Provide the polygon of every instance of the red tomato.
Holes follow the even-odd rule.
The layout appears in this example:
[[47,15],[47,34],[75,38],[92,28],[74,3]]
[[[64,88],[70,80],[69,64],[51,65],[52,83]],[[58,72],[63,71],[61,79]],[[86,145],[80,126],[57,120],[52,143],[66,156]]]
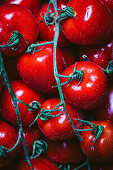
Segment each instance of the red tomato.
[[105,119],[113,121],[113,85],[110,87],[109,87],[108,91],[103,103],[102,102],[102,106],[101,104],[100,107],[96,108],[98,109],[92,110],[93,116],[95,120],[107,120]]
[[[3,146],[9,149],[12,149],[16,143],[17,141],[17,134],[13,127],[9,124],[3,121],[0,121],[0,146]],[[6,166],[12,159],[13,161],[13,158],[17,155],[19,147],[16,147],[13,151],[9,152],[6,157],[1,157],[0,160],[0,168]]]
[[[75,136],[75,133],[67,117],[65,112],[63,110],[63,106],[60,106],[57,108],[61,110],[59,111],[54,111],[50,114],[56,115],[62,112],[62,114],[56,118],[52,118],[46,121],[39,118],[37,120],[38,125],[44,135],[48,138],[54,140],[67,139],[71,138]],[[65,105],[66,104],[67,111],[73,123],[77,129],[82,128],[83,124],[80,122],[73,119],[83,119],[82,113],[74,108],[69,104],[66,101]],[[50,110],[57,106],[59,103],[60,105],[60,99],[47,99],[42,105],[40,111],[43,108],[47,110]]]
[[[104,127],[104,129],[102,133],[98,139],[96,141],[94,145],[94,151],[92,147],[95,139],[96,135],[92,134],[92,132],[91,131],[87,131],[81,132],[81,137],[82,135],[83,141],[81,143],[81,148],[84,154],[89,158],[94,161],[101,162],[105,163],[106,162],[110,161],[113,157],[113,123],[108,120],[105,120],[101,121],[93,121],[94,125],[96,122],[96,125],[100,125]],[[90,129],[90,127],[85,125],[83,129]],[[96,134],[96,131],[95,132]]]
[[[45,19],[43,17],[41,17],[44,16],[47,11],[48,5],[50,3],[47,3],[43,5],[39,12],[37,16],[37,22],[39,23],[38,27],[39,25],[39,34],[42,39],[48,41],[52,41],[54,37],[55,31],[55,24],[51,25],[48,24],[48,25],[44,22],[46,21],[40,22]],[[61,29],[61,27],[59,31],[58,45],[61,46],[65,46],[69,45],[70,42],[67,40]],[[57,7],[62,10],[65,6],[66,7],[68,0],[58,0],[58,2]],[[52,5],[51,6],[49,12],[51,15],[54,11],[54,9]],[[41,15],[42,12],[44,12],[42,15],[42,16]],[[54,18],[53,19],[54,21]]]
[[[107,87],[107,82],[105,74],[99,66],[92,62],[85,61],[81,61],[76,64],[76,70],[83,70],[84,74],[84,78],[82,79],[80,83],[79,84],[79,80],[76,79],[71,81],[69,84],[62,85],[63,93],[66,100],[73,105],[80,109],[87,110],[93,109],[94,108],[98,106],[101,102],[106,93]],[[75,67],[75,64],[67,68],[62,74],[63,75],[69,76],[73,74],[73,71]],[[63,83],[67,81],[69,79],[67,78],[61,78],[61,82]]]
[[21,37],[20,40],[19,45],[16,45],[15,48],[19,47],[18,48],[17,50],[12,50],[11,47],[1,49],[2,53],[8,56],[13,56],[18,55],[25,52],[26,48],[32,43],[36,41],[38,33],[38,30],[36,21],[34,16],[26,9],[17,5],[2,5],[4,6],[0,6],[0,31],[0,45],[2,45],[7,44],[11,36],[14,31],[17,31],[23,36],[24,40]]
[[67,38],[68,39],[73,43],[78,44],[100,44],[100,43],[102,44],[113,39],[113,18],[110,12],[100,1],[96,0],[73,0],[69,0],[69,4],[68,5],[72,7],[76,13],[77,13],[76,18],[69,18],[64,21],[63,20],[62,27],[63,32]]
[[100,67],[105,68],[108,66],[108,63],[112,58],[113,60],[112,53],[113,44],[111,43],[108,44],[103,46],[102,45],[100,46],[80,46],[79,51],[80,49],[79,53],[80,51],[80,57],[83,61],[82,55],[86,55],[90,61],[95,63],[100,66]]
[[81,150],[80,143],[78,139],[76,138],[73,139],[56,141],[48,140],[46,140],[48,146],[47,149],[46,156],[51,160],[55,162],[63,164],[68,163],[80,163],[85,160],[85,157]]
[[[23,128],[24,136],[27,148],[27,149],[29,156],[32,154],[33,148],[33,143],[37,140],[39,140],[42,136],[42,134],[38,127],[32,126],[34,127],[27,128]],[[20,149],[18,155],[20,157],[25,157],[25,152],[24,152],[22,140],[20,142]]]
[[28,9],[36,16],[40,8],[40,0],[1,0],[0,3],[1,4],[16,4],[24,7]]
[[[59,169],[53,162],[48,159],[44,157],[40,157],[42,156],[38,157],[34,159],[30,160],[30,161],[32,165],[34,170],[59,170]],[[17,170],[31,170],[30,166],[28,165],[27,161],[23,160],[21,161],[17,164]]]
[[[42,95],[39,93],[37,93],[27,86],[23,81],[20,81],[16,80],[18,81],[13,81],[12,80],[11,85],[15,94],[18,99],[29,105],[30,103],[34,101],[38,101],[41,104],[43,101],[44,100]],[[3,90],[3,93],[1,99],[1,113],[0,113],[4,118],[12,123],[17,125],[17,119],[14,107],[11,96],[6,86],[5,86]],[[24,105],[18,102],[18,106],[21,118],[21,119],[23,126],[27,126],[33,122],[37,114],[37,111],[29,111],[27,106]]]
[[[25,54],[20,57],[17,65],[19,73],[21,77],[25,82],[27,84],[31,87],[35,89],[37,91],[46,92],[44,93],[49,93],[57,91],[57,88],[53,86],[56,86],[56,81],[54,77],[53,60],[53,45],[44,45],[46,46],[42,47],[42,50],[34,53],[35,54]],[[58,72],[61,73],[62,73],[63,69],[64,69],[64,65],[62,56],[60,51],[58,47],[57,50],[57,64]],[[35,49],[37,50],[41,49],[39,48]],[[43,44],[43,41],[42,42]]]

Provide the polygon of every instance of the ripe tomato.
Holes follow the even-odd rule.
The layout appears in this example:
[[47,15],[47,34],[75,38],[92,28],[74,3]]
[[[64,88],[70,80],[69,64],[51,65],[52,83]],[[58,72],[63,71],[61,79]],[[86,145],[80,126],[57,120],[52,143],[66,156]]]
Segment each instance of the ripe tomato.
[[8,56],[12,56],[19,55],[22,53],[24,53],[27,47],[32,43],[36,41],[38,33],[38,29],[36,21],[34,16],[28,10],[24,8],[19,6],[20,5],[2,5],[4,6],[0,6],[0,41],[0,45],[8,44],[9,39],[10,39],[13,32],[16,31],[17,31],[23,36],[24,40],[21,37],[19,44],[14,47],[18,49],[13,51],[11,47],[1,49],[2,53]]
[[[107,87],[107,80],[105,75],[101,68],[99,66],[92,62],[85,61],[81,61],[76,64],[76,70],[83,70],[84,74],[84,78],[82,79],[80,83],[79,82],[77,79],[73,80],[68,84],[62,85],[63,93],[66,100],[73,105],[80,109],[87,110],[93,109],[94,108],[98,106],[101,102],[106,93]],[[73,71],[75,67],[75,64],[67,68],[62,74],[63,75],[69,76],[73,74]],[[67,81],[69,79],[67,78],[61,78],[61,82],[63,83]]]
[[85,160],[85,157],[81,150],[80,143],[78,139],[76,138],[72,139],[66,140],[55,141],[51,140],[46,140],[48,146],[47,149],[46,156],[51,160],[55,162],[63,164],[68,163],[80,163]]
[[[11,82],[11,85],[15,94],[18,99],[29,105],[30,103],[34,101],[37,101],[41,104],[43,101],[44,100],[42,95],[41,94],[34,91],[26,85],[23,81],[16,80]],[[14,107],[11,96],[6,86],[5,86],[3,90],[3,93],[1,99],[1,104],[0,102],[1,108],[1,113],[0,111],[1,116],[5,118],[7,120],[16,125],[17,125],[17,119]],[[37,111],[29,111],[27,106],[24,105],[19,102],[18,101],[18,106],[21,118],[21,119],[23,126],[27,126],[33,122],[37,114]]]
[[[19,74],[26,84],[31,87],[37,91],[39,91],[47,93],[51,93],[57,91],[57,88],[53,86],[56,86],[56,81],[54,77],[53,60],[53,45],[46,45],[43,47],[41,47],[43,49],[40,51],[36,52],[33,54],[25,54],[21,56],[20,57],[17,64]],[[57,50],[57,64],[58,72],[61,74],[64,68],[63,58],[62,57],[61,52],[58,47]],[[40,50],[40,47],[38,48],[36,48],[36,50]],[[43,44],[43,41],[42,42]]]
[[[95,139],[96,135],[92,134],[92,132],[91,131],[87,131],[81,132],[81,137],[82,135],[83,141],[81,143],[81,148],[84,154],[90,159],[94,161],[101,162],[105,163],[106,162],[110,161],[113,157],[113,123],[111,121],[107,120],[102,120],[104,121],[92,121],[94,124],[103,126],[104,128],[104,129],[101,135],[100,136],[96,141],[94,145],[94,151],[92,147]],[[85,124],[83,129],[90,129],[90,127],[86,125]],[[96,131],[95,132],[96,134]]]
[[[5,148],[11,149],[13,148],[17,141],[17,134],[14,128],[9,124],[3,121],[0,121],[0,146],[7,147]],[[0,168],[6,166],[12,159],[13,161],[13,158],[17,155],[19,147],[16,147],[15,149],[7,154],[6,157],[0,157]]]
[[30,1],[26,0],[1,0],[0,3],[1,4],[16,4],[24,7],[31,11],[35,16],[36,16],[40,8],[40,0],[28,0]]
[[63,20],[62,27],[63,32],[67,38],[68,39],[73,43],[78,44],[102,44],[113,39],[113,19],[112,15],[108,9],[108,8],[103,5],[100,1],[96,0],[73,0],[69,0],[69,1],[68,5],[72,7],[76,13],[77,13],[76,18],[69,18],[64,21]]
[[[59,169],[53,162],[48,159],[44,157],[40,156],[41,157],[38,157],[34,159],[30,160],[30,161],[32,165],[34,170],[46,170],[44,169],[49,170],[59,170]],[[17,164],[17,170],[31,170],[30,166],[28,165],[27,161],[23,160],[21,161]]]
[[[61,110],[59,111],[52,111],[52,113],[50,114],[56,115],[62,112],[62,114],[55,118],[51,118],[48,120],[46,120],[46,121],[39,118],[37,120],[38,125],[43,134],[48,138],[54,140],[67,139],[71,138],[75,136],[75,133],[67,117],[65,112],[62,110],[64,109],[63,106],[60,106],[57,108]],[[67,111],[73,123],[77,129],[82,128],[83,124],[80,122],[73,119],[83,119],[82,113],[74,108],[69,104],[66,101],[65,105],[66,104]],[[42,105],[40,109],[40,110],[43,109],[50,110],[57,106],[59,103],[60,105],[60,99],[47,99]]]
[[[39,34],[42,39],[46,41],[52,41],[54,37],[55,31],[55,24],[51,25],[48,24],[48,25],[44,22],[46,21],[40,22],[45,19],[43,18],[46,12],[47,12],[48,4],[50,3],[47,3],[43,5],[39,12],[37,16],[37,22],[39,23],[38,27],[39,25]],[[68,41],[63,33],[61,27],[59,31],[58,45],[61,46],[66,46],[70,44],[70,42]],[[58,0],[57,7],[62,10],[65,6],[66,8],[66,6],[68,2],[68,0]],[[49,12],[50,14],[54,13],[54,8],[51,4]],[[52,19],[54,22],[54,17]],[[43,14],[40,13],[44,12],[43,13]]]
[[[42,136],[42,134],[39,128],[34,126],[33,126],[29,128],[24,128],[26,127],[23,128],[24,136],[27,148],[27,153],[28,151],[29,156],[31,156],[33,149],[33,145],[34,141],[35,141],[41,138]],[[24,152],[22,140],[20,142],[20,147],[18,155],[18,157],[25,157],[25,153]]]
[[108,44],[103,46],[104,45],[98,46],[80,46],[79,50],[80,54],[80,57],[83,61],[82,55],[86,55],[90,61],[95,63],[100,66],[100,67],[105,68],[108,66],[108,62],[112,59],[113,59],[112,54],[113,43],[112,42]]

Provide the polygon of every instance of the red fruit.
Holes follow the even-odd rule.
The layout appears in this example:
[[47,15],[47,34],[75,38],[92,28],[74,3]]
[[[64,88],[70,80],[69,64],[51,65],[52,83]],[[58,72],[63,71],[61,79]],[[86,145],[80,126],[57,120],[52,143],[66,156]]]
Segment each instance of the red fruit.
[[[40,105],[43,101],[44,100],[42,95],[41,94],[36,92],[30,88],[22,81],[12,81],[11,84],[13,90],[17,98],[28,105],[34,101],[36,101],[40,103]],[[1,113],[0,113],[2,117],[3,117],[7,120],[16,125],[18,124],[16,114],[13,103],[11,96],[6,86],[5,86],[3,90],[3,93],[1,99]],[[29,111],[27,106],[23,105],[22,103],[18,102],[18,106],[21,119],[23,126],[27,126],[31,124],[34,120],[37,114],[37,111]]]
[[47,147],[48,145],[47,149],[46,156],[51,160],[55,162],[63,164],[70,163],[80,163],[85,160],[85,157],[81,150],[80,145],[80,143],[78,139],[76,138],[72,139],[66,140],[55,141],[49,140],[45,141],[47,142]]
[[[99,125],[104,127],[104,129],[99,137],[96,141],[94,145],[94,149],[92,148],[95,138],[97,134],[97,132],[95,128],[94,132],[90,131],[85,131],[81,132],[81,137],[82,135],[83,141],[81,143],[81,148],[84,154],[90,159],[94,161],[105,163],[106,162],[110,162],[112,160],[113,156],[113,123],[111,121],[107,120],[102,120],[104,121],[93,121],[94,124]],[[86,124],[83,129],[91,129],[91,127],[87,126]]]
[[[35,49],[41,51],[36,52],[33,54],[25,54],[21,56],[20,57],[18,61],[17,68],[18,66],[18,71],[20,75],[24,82],[37,91],[39,91],[47,93],[52,93],[57,91],[56,82],[54,75],[53,60],[53,45],[47,45],[43,46]],[[61,74],[64,68],[63,58],[62,57],[61,52],[57,46],[57,52],[56,56],[57,60],[57,64],[58,72]],[[40,50],[40,48],[41,48],[43,49]],[[43,44],[43,41],[42,42]]]
[[[11,149],[13,148],[17,141],[17,139],[18,137],[16,132],[13,127],[9,124],[3,121],[0,121],[0,146],[7,147],[5,148]],[[17,155],[19,147],[18,149],[18,145],[14,150],[8,153],[7,153],[6,157],[0,157],[0,168],[6,166],[12,159],[13,161],[13,158]]]
[[[51,114],[53,115],[57,115],[62,112],[62,114],[55,118],[54,117],[49,119],[50,120],[43,120],[40,118],[37,119],[37,122],[40,129],[44,135],[48,138],[52,140],[68,139],[74,137],[75,135],[75,133],[70,123],[62,105],[57,108],[57,109],[61,109],[58,111],[52,111]],[[82,128],[83,126],[83,124],[75,119],[83,119],[82,113],[66,102],[65,101],[67,111],[70,117],[70,118],[77,129]],[[59,104],[60,104],[60,99],[47,99],[42,105],[40,110],[40,112],[42,108],[43,109],[50,110],[54,108]],[[47,110],[47,112],[46,114],[49,112]],[[46,115],[44,116],[46,117]]]
[[[31,163],[34,170],[46,170],[44,169],[49,170],[58,170],[59,168],[52,162],[48,159],[44,157],[40,157],[42,156],[38,157],[34,159],[30,160]],[[26,162],[28,161],[23,160],[21,161],[17,164],[17,170],[31,170],[31,169],[28,163]]]
[[90,44],[102,44],[106,42],[108,42],[113,39],[113,19],[112,15],[108,9],[108,8],[103,5],[99,0],[75,0],[69,0],[68,6],[71,6],[76,13],[76,18],[72,17],[73,18],[67,18],[62,24],[62,28],[63,32],[67,38],[69,40],[73,43],[78,44],[85,44],[83,45]]
[[[71,104],[75,106],[80,109],[87,110],[89,110],[97,107],[102,101],[106,93],[107,87],[107,81],[106,76],[100,67],[94,63],[86,61],[81,61],[76,64],[76,70],[82,70],[84,74],[83,78],[81,81],[77,79],[73,79],[68,83],[67,83],[64,85],[62,85],[63,93],[66,100]],[[73,64],[65,70],[61,75],[68,76],[72,75],[75,68],[75,64]],[[61,78],[61,83],[63,83],[69,80],[68,78]]]
[[15,47],[15,51],[14,49],[13,51],[11,47],[1,49],[2,53],[8,56],[16,56],[21,54],[24,53],[28,46],[32,43],[36,41],[38,33],[38,29],[36,21],[34,16],[28,10],[24,8],[19,6],[20,5],[4,5],[0,6],[0,41],[0,45],[8,44],[9,41],[14,31],[16,31],[20,33],[23,37],[23,40],[21,37],[19,38],[20,40],[18,44],[13,47]]

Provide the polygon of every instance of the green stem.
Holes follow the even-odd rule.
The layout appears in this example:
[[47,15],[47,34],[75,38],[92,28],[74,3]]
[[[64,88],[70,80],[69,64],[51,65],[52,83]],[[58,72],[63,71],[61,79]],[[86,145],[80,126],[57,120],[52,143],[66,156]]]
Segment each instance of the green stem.
[[[69,120],[72,127],[80,141],[84,141],[83,140],[79,133],[75,127],[72,121],[71,120],[66,108],[66,107],[63,94],[60,82],[59,75],[57,69],[56,53],[57,46],[59,33],[59,22],[55,21],[55,27],[54,42],[53,57],[54,70],[54,74],[56,81],[58,89],[61,102],[64,108],[64,110]],[[58,13],[56,0],[50,0],[54,7],[55,14],[55,18],[58,18]]]
[[32,170],[33,170],[32,165],[31,165],[27,150],[27,149],[24,136],[22,126],[21,120],[18,107],[16,97],[11,85],[6,72],[3,62],[2,54],[0,54],[0,64],[1,72],[4,78],[6,84],[10,93],[14,106],[15,109],[18,122],[19,129],[21,136],[24,148],[25,154],[27,161],[29,164]]

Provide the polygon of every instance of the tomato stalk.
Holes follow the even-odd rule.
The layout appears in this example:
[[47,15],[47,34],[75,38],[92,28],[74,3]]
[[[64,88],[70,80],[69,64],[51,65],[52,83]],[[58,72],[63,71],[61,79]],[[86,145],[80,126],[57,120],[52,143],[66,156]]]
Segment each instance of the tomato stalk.
[[[11,95],[12,100],[14,105],[15,110],[18,122],[19,130],[19,134],[22,134],[21,135],[21,137],[25,153],[25,154],[27,161],[31,168],[33,170],[32,165],[31,165],[27,150],[26,144],[24,136],[23,131],[21,120],[18,107],[17,103],[17,99],[11,85],[6,72],[3,62],[2,54],[0,52],[0,67],[1,71],[0,71],[4,78],[6,84]],[[20,135],[19,135],[18,139],[16,144],[16,146],[20,138]],[[16,147],[14,146],[12,149],[13,149]]]
[[[65,113],[66,113],[66,117],[67,116],[72,127],[80,141],[84,141],[83,140],[79,133],[75,127],[72,121],[73,120],[71,120],[66,108],[63,94],[60,81],[59,76],[57,69],[56,54],[57,45],[59,34],[59,21],[58,23],[56,19],[55,21],[55,33],[54,38],[53,42],[54,40],[53,55],[53,60],[54,70],[54,74],[56,81],[58,89],[61,102],[62,106],[63,105]],[[58,18],[58,13],[56,0],[51,0],[49,1],[53,4],[55,13],[55,18]]]

